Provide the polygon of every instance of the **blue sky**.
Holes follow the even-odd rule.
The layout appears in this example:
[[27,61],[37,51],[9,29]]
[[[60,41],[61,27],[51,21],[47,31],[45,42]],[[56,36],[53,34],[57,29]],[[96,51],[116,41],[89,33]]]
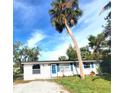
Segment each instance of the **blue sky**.
[[[14,30],[13,41],[20,41],[29,46],[29,47],[33,47],[38,46],[41,48],[41,55],[39,56],[39,60],[57,60],[59,56],[63,56],[64,54],[66,57],[66,51],[70,44],[74,45],[73,44],[65,29],[61,34],[57,32],[50,22],[50,17],[48,13],[48,10],[51,9],[50,3],[54,0],[14,0]],[[81,18],[79,20],[77,25],[71,28],[77,40],[79,47],[80,47],[84,46],[88,44],[88,40],[87,39],[89,35],[96,35],[101,32],[103,31],[102,25],[106,24],[105,23],[104,17],[107,15],[108,11],[104,12],[103,14],[99,15],[100,11],[104,5],[109,1],[107,0],[79,0],[79,5],[81,10],[83,10],[83,14]]]

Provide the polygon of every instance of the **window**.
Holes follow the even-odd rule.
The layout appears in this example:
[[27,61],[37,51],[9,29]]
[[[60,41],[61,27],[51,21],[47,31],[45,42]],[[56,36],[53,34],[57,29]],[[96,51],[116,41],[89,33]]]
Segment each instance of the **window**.
[[66,64],[58,66],[60,67],[60,72],[70,72],[71,71],[70,66],[69,64]]
[[84,63],[84,68],[90,68],[90,63]]
[[40,65],[38,64],[34,64],[32,67],[33,70],[32,71],[33,74],[40,74]]

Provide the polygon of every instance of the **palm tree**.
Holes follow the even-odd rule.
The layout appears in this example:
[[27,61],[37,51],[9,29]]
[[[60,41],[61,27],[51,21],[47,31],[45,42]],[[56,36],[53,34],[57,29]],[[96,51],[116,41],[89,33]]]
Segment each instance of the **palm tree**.
[[[109,1],[102,9],[100,13],[100,14],[105,11],[111,8],[111,1]],[[107,16],[106,19],[111,18],[111,11],[110,11]]]
[[[105,38],[109,38],[108,43],[108,44],[111,48],[111,10],[106,17],[105,20],[107,20],[107,24],[104,26],[103,26],[105,30],[104,29],[104,34]],[[109,1],[102,9],[100,13],[100,14],[105,11],[111,9],[111,1]]]
[[78,0],[54,0],[54,2],[53,0],[51,4],[52,8],[52,9],[49,10],[49,13],[51,17],[51,22],[54,27],[55,25],[56,30],[60,33],[62,32],[65,27],[72,40],[76,49],[76,52],[78,57],[80,72],[81,79],[84,79],[85,77],[83,67],[83,62],[81,58],[81,55],[80,50],[78,46],[77,42],[70,28],[75,25],[76,25],[79,18],[82,14],[82,11],[79,9]]

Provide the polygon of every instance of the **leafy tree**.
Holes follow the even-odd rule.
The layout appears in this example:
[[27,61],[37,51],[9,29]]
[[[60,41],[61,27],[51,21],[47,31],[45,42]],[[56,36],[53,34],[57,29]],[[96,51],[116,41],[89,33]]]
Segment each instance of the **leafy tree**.
[[79,63],[80,73],[81,79],[84,79],[85,78],[84,71],[82,65],[83,65],[81,57],[80,48],[79,50],[77,42],[71,30],[71,27],[77,24],[79,18],[82,14],[82,11],[79,9],[78,0],[54,0],[54,2],[53,0],[51,4],[52,8],[52,9],[49,10],[49,13],[51,17],[51,22],[52,24],[60,34],[64,29],[65,27],[66,29],[66,30],[70,36],[74,44],[76,51]]
[[66,61],[67,60],[66,56],[60,56],[58,59],[61,61]]
[[66,52],[67,55],[69,59],[67,59],[72,61],[73,60],[77,60],[77,57],[76,50],[70,45]]
[[108,44],[110,51],[111,49],[111,19],[107,19],[107,23],[104,27],[103,25],[104,29],[104,31],[103,31],[105,39],[107,43],[107,46]]
[[[87,60],[93,59],[93,57],[90,50],[89,51],[89,46],[84,46],[86,47],[82,47],[80,48],[81,54],[82,59]],[[70,45],[66,52],[67,55],[69,59],[67,60],[77,60],[77,57],[75,48],[74,48]]]
[[105,44],[103,45],[107,48],[105,49],[104,49],[102,53],[103,57],[103,61],[100,66],[100,68],[103,73],[107,73],[111,74],[111,17],[109,17],[107,16],[105,20],[106,20],[107,24],[106,22],[105,26],[103,26],[104,28],[104,32],[103,30],[104,35],[104,39],[105,37],[104,42]]
[[96,60],[102,59],[103,61],[100,65],[100,66],[99,70],[103,72],[104,73],[111,73],[111,53],[109,47],[110,45],[108,43],[109,39],[108,38],[109,35],[106,37],[104,32],[101,33],[96,36],[92,36],[92,35],[88,38],[89,42],[89,47],[91,47],[93,49],[92,58]]
[[88,39],[89,41],[89,46],[94,50],[93,55],[92,53],[93,58],[98,59],[102,59],[103,61],[100,66],[100,70],[104,73],[111,73],[111,21],[110,17],[108,18],[107,16],[105,20],[108,22],[104,25],[106,26],[103,26],[104,28],[103,32],[97,35],[96,37],[91,35]]
[[25,61],[38,61],[38,55],[40,55],[39,51],[40,51],[39,47],[29,48],[25,47],[23,52],[27,55],[26,56]]
[[104,33],[103,32],[101,33],[96,36],[92,36],[92,35],[88,38],[89,42],[89,48],[90,46],[93,50],[93,60],[94,58],[98,60],[101,59],[102,59],[102,53],[105,47],[106,47],[106,43]]
[[14,43],[13,48],[13,60],[20,68],[21,72],[23,72],[23,68],[21,64],[21,63],[22,59],[21,61],[22,57],[22,52],[20,51],[21,49],[22,44],[23,45],[20,41],[16,41],[18,42]]
[[107,73],[111,74],[111,55],[107,55],[109,56],[104,56],[103,59],[103,61],[100,65],[100,69],[103,73]]
[[109,1],[102,9],[100,14],[105,11],[108,10],[110,10],[109,14],[106,16],[105,20],[107,20],[107,23],[104,27],[103,25],[104,29],[104,34],[105,38],[108,38],[109,36],[108,44],[111,48],[111,9],[110,11],[111,7],[111,1]]
[[38,52],[40,51],[39,47],[29,48],[27,46],[23,46],[25,45],[19,41],[15,43],[14,42],[13,49],[13,59],[16,64],[20,67],[21,71],[22,72],[23,72],[23,68],[21,64],[21,62],[34,61],[38,61],[38,57],[40,53]]
[[[105,19],[107,22],[107,23],[104,27],[103,25],[104,29],[104,32],[103,32],[106,40],[107,37],[108,40],[106,41],[108,41],[109,49],[111,49],[111,9],[110,11],[111,7],[111,1],[109,1],[102,9],[101,13],[107,10],[110,10],[109,14],[107,15]],[[110,39],[108,39],[108,38],[109,38]]]
[[87,46],[85,47],[80,48],[81,52],[82,59],[87,60],[92,59],[91,51],[89,51],[89,47]]
[[96,37],[92,35],[90,35],[88,39],[89,43],[89,48],[90,46],[93,50],[95,48],[96,44]]

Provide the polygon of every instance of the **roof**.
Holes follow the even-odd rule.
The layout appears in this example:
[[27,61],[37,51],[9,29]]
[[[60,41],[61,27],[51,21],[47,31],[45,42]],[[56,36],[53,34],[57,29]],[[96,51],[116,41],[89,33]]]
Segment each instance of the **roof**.
[[[64,61],[54,60],[50,60],[48,61],[41,61],[29,62],[23,62],[20,64],[45,64],[58,63],[78,63],[78,61]],[[83,60],[83,62],[99,62],[96,60]],[[101,62],[101,60],[98,61]]]

